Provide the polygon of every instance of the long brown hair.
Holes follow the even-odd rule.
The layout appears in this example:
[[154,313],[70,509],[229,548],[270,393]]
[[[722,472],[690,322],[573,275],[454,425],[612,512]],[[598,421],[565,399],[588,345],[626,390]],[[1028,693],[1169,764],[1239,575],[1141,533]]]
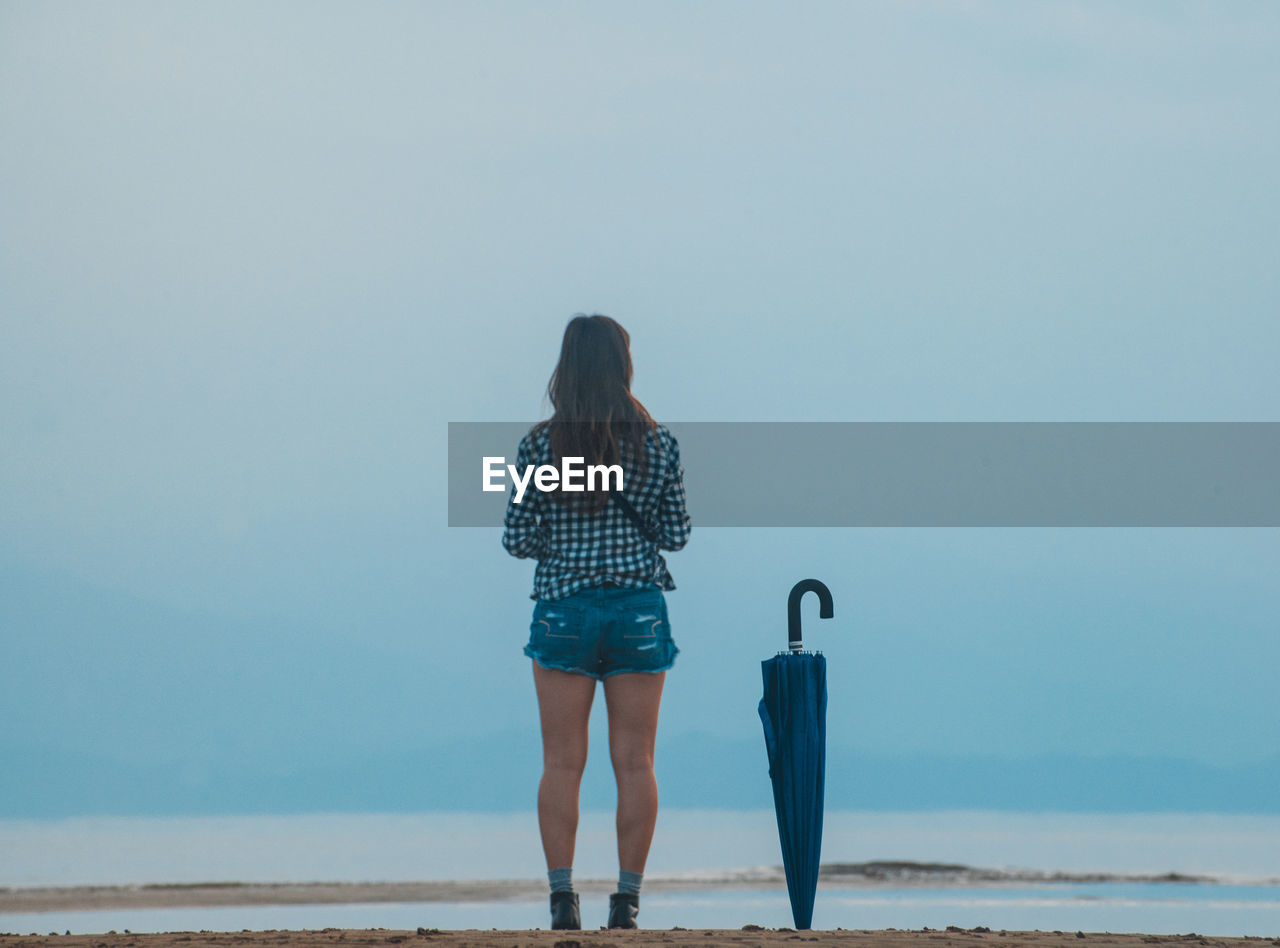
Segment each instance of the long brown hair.
[[[656,423],[630,389],[633,371],[627,331],[609,316],[577,314],[566,325],[559,360],[548,384],[547,394],[555,412],[545,424],[553,453],[557,458],[582,457],[586,464],[623,464],[630,476],[643,474],[645,463],[644,440]],[[598,510],[608,498],[600,491],[581,494],[589,509]],[[563,500],[565,492],[557,491],[553,496]]]

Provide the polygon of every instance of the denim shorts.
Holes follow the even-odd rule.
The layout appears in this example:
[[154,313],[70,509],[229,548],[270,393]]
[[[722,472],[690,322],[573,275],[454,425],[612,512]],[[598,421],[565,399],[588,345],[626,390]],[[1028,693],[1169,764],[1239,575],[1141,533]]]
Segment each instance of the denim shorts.
[[671,668],[678,650],[671,637],[666,604],[662,590],[655,586],[637,588],[603,587],[584,589],[560,600],[538,600],[533,612],[529,642],[523,652],[542,666],[588,676],[599,680],[621,673],[657,673]]

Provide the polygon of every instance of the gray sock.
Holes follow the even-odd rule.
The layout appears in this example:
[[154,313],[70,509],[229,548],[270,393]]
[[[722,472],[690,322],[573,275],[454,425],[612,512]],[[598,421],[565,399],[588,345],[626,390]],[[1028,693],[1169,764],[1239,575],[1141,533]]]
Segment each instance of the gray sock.
[[548,871],[548,877],[552,892],[572,892],[572,867],[563,867],[549,870]]
[[639,896],[643,877],[643,873],[632,872],[625,870],[620,870],[619,874],[618,891],[619,893]]

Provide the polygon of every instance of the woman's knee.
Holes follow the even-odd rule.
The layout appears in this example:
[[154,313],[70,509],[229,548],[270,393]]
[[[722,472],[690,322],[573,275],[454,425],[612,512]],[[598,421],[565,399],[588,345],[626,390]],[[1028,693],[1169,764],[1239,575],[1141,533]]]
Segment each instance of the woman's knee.
[[611,760],[614,771],[620,776],[626,776],[634,778],[652,778],[654,766],[652,750],[643,746],[611,749]]
[[553,747],[544,747],[543,760],[544,772],[549,771],[580,778],[584,772],[587,759],[587,753],[586,748]]

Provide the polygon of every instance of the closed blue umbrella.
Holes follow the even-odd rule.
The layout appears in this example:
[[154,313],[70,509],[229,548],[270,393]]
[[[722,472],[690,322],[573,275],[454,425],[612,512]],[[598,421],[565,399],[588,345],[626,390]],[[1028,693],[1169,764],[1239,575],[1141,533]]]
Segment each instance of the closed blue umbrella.
[[788,599],[789,650],[762,662],[764,693],[759,705],[769,762],[784,867],[795,926],[799,931],[811,928],[820,859],[823,813],[825,766],[826,661],[822,653],[804,650],[801,636],[800,603],[807,591],[819,595],[821,618],[833,617],[833,602],[829,589],[817,579],[805,579],[793,586]]

